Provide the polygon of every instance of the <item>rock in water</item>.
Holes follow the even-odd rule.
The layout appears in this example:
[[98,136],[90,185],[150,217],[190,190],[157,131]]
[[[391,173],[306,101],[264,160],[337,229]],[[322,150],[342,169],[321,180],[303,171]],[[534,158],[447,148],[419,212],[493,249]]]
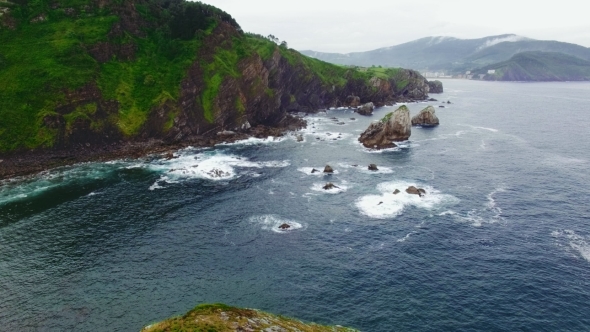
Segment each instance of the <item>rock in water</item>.
[[415,126],[419,125],[425,127],[429,127],[438,126],[439,124],[439,120],[435,114],[435,110],[433,106],[428,106],[428,107],[424,109],[417,115],[413,117],[411,121],[413,126]]
[[421,188],[416,188],[415,186],[411,186],[407,188],[406,191],[408,194],[412,194],[417,195],[421,197],[426,194],[426,192],[425,190]]
[[311,172],[313,174],[319,172],[320,172],[320,171],[314,168],[313,168]]
[[374,171],[378,171],[378,169],[376,165],[377,164],[371,164],[368,166],[368,170]]
[[368,102],[370,103],[365,104],[358,108],[356,112],[361,115],[372,115],[375,107],[373,103],[372,102]]
[[401,192],[399,191],[401,190],[397,189],[392,193],[395,195],[399,194]]
[[443,93],[443,85],[441,81],[436,80],[434,81],[429,81],[428,83],[429,89],[429,93]]
[[404,104],[395,111],[386,115],[384,118],[377,122],[373,122],[360,137],[359,140],[365,147],[379,149],[394,147],[397,146],[392,142],[399,141],[405,141],[411,136],[411,122],[409,109]]
[[323,188],[324,190],[328,190],[336,188],[338,189],[340,188],[332,183],[326,183],[326,184]]
[[328,165],[326,165],[324,169],[324,173],[333,173],[334,171],[332,167]]
[[279,229],[284,230],[286,230],[292,227],[288,224],[285,223],[281,225],[280,224]]
[[303,135],[300,134],[296,136],[297,142],[303,142],[304,140]]

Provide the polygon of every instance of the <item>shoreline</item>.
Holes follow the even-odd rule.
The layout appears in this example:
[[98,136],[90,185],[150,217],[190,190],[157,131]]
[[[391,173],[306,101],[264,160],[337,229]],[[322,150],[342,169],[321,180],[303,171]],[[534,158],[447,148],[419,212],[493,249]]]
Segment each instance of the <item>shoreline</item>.
[[196,147],[200,148],[213,147],[222,143],[231,143],[250,138],[256,138],[281,137],[290,132],[296,131],[306,127],[308,123],[302,118],[300,124],[291,124],[284,127],[271,127],[260,125],[256,127],[227,136],[218,135],[212,136],[195,136],[189,137],[180,142],[167,142],[162,139],[149,139],[145,141],[131,141],[98,146],[82,145],[65,147],[57,149],[17,152],[0,157],[0,182],[13,178],[34,176],[43,172],[62,167],[89,162],[105,162],[128,158],[137,159],[156,154],[169,154],[181,149],[189,147]]

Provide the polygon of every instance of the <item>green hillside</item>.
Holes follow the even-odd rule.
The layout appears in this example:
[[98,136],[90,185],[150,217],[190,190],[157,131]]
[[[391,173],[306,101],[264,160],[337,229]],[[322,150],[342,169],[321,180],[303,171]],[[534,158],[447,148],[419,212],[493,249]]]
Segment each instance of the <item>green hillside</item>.
[[[306,111],[313,108],[339,105],[348,94],[355,93],[365,100],[376,98],[383,101],[407,94],[409,90],[404,88],[420,77],[405,70],[391,70],[386,73],[363,72],[330,64],[306,57],[282,44],[261,36],[245,33],[230,15],[210,5],[182,0],[15,0],[0,2],[0,152],[71,146],[75,144],[108,144],[115,142],[153,138],[172,140],[228,127],[238,127],[244,123],[273,125],[279,121],[287,110]],[[373,76],[394,81],[396,89],[383,94],[372,80]]]
[[[590,80],[590,61],[583,60],[575,57],[564,54],[552,52],[524,52],[513,56],[510,60],[483,67],[474,71],[475,74],[486,74],[485,79],[490,80],[515,81],[585,81]],[[488,74],[489,70],[495,70],[495,74]]]

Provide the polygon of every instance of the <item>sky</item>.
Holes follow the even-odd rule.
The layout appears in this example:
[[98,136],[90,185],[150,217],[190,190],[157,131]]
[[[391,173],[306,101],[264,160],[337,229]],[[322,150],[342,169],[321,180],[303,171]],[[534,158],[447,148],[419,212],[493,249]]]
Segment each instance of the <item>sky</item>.
[[366,51],[396,45],[429,36],[448,36],[469,39],[511,33],[535,39],[564,41],[590,47],[590,1],[584,0],[539,1],[505,0],[484,1],[466,0],[407,0],[403,1],[391,0],[333,1],[311,0],[280,1],[260,0],[203,0],[231,14],[245,31],[266,35],[273,34],[294,49],[344,53]]

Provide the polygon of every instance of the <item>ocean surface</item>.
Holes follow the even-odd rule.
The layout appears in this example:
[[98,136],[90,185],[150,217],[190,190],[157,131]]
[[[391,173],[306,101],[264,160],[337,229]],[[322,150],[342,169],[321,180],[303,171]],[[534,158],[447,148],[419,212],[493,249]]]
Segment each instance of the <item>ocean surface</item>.
[[[293,135],[278,139],[254,139],[209,149],[187,149],[176,152],[177,159],[155,158],[84,164],[53,170],[31,178],[3,181],[0,188],[0,331],[137,331],[145,325],[183,313],[201,303],[217,302],[258,309],[324,324],[338,324],[369,331],[589,331],[590,327],[590,83],[510,83],[445,80],[445,94],[433,95],[439,102],[409,104],[412,115],[433,104],[442,125],[433,129],[413,128],[411,139],[395,149],[378,152],[367,150],[356,139],[368,125],[397,107],[378,108],[372,117],[363,117],[346,110],[334,110],[307,117],[310,126],[302,132],[306,141],[299,143]],[[423,198],[404,193],[411,184],[427,190]],[[321,171],[327,163],[337,171],[334,175],[310,174],[313,167]],[[340,187],[326,192],[321,188],[328,181]],[[370,163],[377,164],[379,172],[367,171]],[[278,230],[283,222],[292,225],[288,231]]]

